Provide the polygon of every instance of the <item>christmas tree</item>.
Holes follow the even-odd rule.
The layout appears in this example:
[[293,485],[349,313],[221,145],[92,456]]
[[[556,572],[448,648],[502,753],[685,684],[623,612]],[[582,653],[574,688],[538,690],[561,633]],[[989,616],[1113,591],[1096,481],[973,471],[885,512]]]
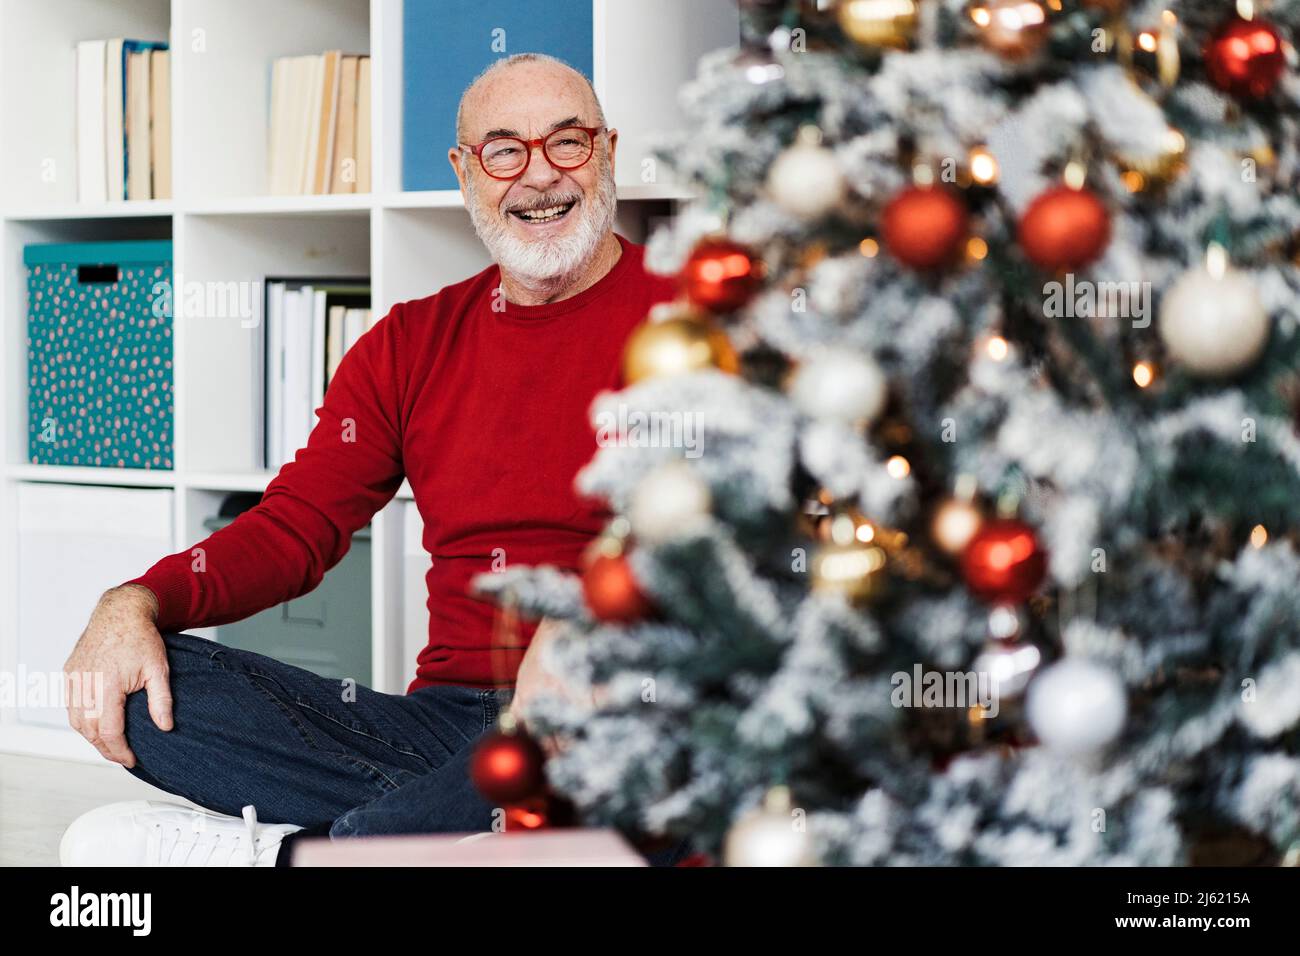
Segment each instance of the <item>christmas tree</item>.
[[685,837],[718,861],[847,864],[1081,864],[1294,863],[1300,856],[1300,337],[1300,85],[1292,42],[1300,33],[1300,1],[1110,0],[750,0],[741,4],[742,44],[707,57],[681,97],[689,122],[665,141],[661,156],[699,196],[650,238],[650,266],[681,277],[682,299],[657,310],[626,346],[626,389],[599,397],[591,415],[601,446],[577,486],[608,501],[614,517],[579,578],[546,568],[514,568],[480,579],[479,587],[512,612],[564,621],[549,663],[576,693],[538,698],[525,716],[531,735],[557,741],[545,775],[584,821],[641,836]]

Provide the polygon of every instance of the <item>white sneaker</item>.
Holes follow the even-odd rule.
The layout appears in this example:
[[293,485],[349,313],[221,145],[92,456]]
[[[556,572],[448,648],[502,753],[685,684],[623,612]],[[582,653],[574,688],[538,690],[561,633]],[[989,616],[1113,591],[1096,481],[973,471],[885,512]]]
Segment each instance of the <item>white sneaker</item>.
[[87,812],[72,823],[61,839],[59,854],[61,866],[129,866],[152,867],[187,866],[273,866],[283,837],[302,828],[296,825],[259,825],[253,805],[243,807],[243,819],[168,803],[138,800],[110,804]]

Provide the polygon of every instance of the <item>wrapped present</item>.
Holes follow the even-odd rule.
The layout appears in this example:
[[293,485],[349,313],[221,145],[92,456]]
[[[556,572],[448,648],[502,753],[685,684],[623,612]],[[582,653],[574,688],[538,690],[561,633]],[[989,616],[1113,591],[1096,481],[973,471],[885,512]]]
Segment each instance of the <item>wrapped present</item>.
[[297,867],[439,866],[476,867],[553,866],[646,867],[646,861],[616,832],[608,829],[557,829],[532,832],[504,833],[483,832],[474,834],[358,837],[333,840],[326,838],[303,839],[295,845],[292,864]]

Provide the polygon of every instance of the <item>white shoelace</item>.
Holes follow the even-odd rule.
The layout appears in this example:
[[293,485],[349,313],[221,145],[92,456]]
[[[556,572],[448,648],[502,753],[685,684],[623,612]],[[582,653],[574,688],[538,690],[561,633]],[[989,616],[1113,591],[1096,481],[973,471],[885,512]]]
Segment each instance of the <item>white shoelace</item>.
[[[228,833],[224,839],[221,832],[207,830],[202,823],[205,818],[196,817],[189,829],[188,838],[184,828],[177,826],[166,827],[158,823],[153,824],[154,837],[158,842],[158,859],[161,866],[257,866],[259,851],[259,826],[254,805],[248,805],[241,810],[246,832]],[[199,858],[194,855],[206,849],[206,855]]]

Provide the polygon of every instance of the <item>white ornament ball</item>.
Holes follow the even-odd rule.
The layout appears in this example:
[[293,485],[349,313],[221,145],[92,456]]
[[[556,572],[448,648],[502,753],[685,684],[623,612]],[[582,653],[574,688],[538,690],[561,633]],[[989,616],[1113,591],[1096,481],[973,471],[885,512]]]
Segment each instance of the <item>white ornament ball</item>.
[[1069,756],[1088,754],[1106,746],[1118,736],[1124,725],[1127,709],[1127,700],[1124,685],[1115,672],[1088,660],[1065,659],[1049,667],[1030,683],[1026,703],[1026,711],[1030,725],[1043,745],[1050,749]]
[[790,386],[790,397],[796,407],[808,417],[853,425],[872,422],[880,413],[886,403],[887,385],[884,373],[872,358],[860,353],[836,351],[824,353],[805,362],[795,373]]
[[831,149],[802,140],[785,149],[770,166],[767,179],[767,191],[773,201],[785,211],[801,219],[815,219],[832,211],[842,203],[847,191],[846,183],[838,161]]
[[640,540],[654,545],[697,528],[710,513],[712,503],[710,489],[691,467],[679,461],[656,468],[643,478],[634,489],[628,515],[632,532]]
[[796,867],[817,865],[801,812],[792,809],[784,788],[775,788],[762,807],[748,812],[728,830],[723,851],[723,864],[730,867]]
[[1205,377],[1226,377],[1242,371],[1256,361],[1266,345],[1270,329],[1269,316],[1260,299],[1254,282],[1247,275],[1227,267],[1217,276],[1204,266],[1185,272],[1166,293],[1161,304],[1159,331],[1171,357],[1194,374]]

